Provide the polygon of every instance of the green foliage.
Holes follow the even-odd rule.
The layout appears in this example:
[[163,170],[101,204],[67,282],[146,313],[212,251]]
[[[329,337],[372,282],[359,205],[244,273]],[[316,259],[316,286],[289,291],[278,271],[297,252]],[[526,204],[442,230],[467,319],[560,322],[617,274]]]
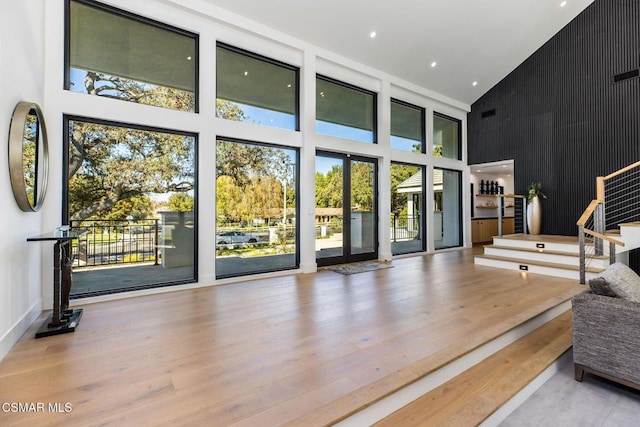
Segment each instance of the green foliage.
[[168,206],[171,211],[180,212],[192,212],[194,209],[194,197],[184,192],[179,192],[171,195],[168,201]]
[[374,186],[375,178],[373,175],[375,169],[369,162],[351,162],[351,208],[360,211],[373,211],[374,201]]
[[117,202],[150,193],[166,193],[172,191],[188,191],[194,187],[194,139],[187,136],[85,122],[72,121],[68,124],[70,129],[69,154],[69,211],[71,220],[80,220],[104,216],[115,207]]
[[408,193],[398,193],[397,189],[399,185],[420,171],[419,167],[394,163],[391,166],[391,212],[397,214],[406,213],[407,209]]
[[221,140],[217,142],[217,156],[216,207],[218,219],[221,223],[230,222],[240,222],[248,225],[255,219],[265,219],[282,217],[284,205],[284,192],[286,184],[287,207],[293,207],[296,199],[294,174],[295,168],[292,162],[291,151],[283,149]]
[[316,206],[323,208],[342,208],[343,201],[342,197],[343,181],[343,170],[342,166],[335,165],[324,175],[316,171],[315,187],[316,199]]
[[107,74],[88,71],[84,80],[86,93],[99,96],[123,100],[131,102],[183,111],[193,112],[195,109],[195,97],[193,92],[192,92],[140,82],[122,77],[112,76]]
[[548,197],[543,193],[542,192],[542,186],[540,182],[533,182],[528,185],[527,190],[527,202],[528,204],[532,202],[533,198],[537,196],[541,199],[545,199]]

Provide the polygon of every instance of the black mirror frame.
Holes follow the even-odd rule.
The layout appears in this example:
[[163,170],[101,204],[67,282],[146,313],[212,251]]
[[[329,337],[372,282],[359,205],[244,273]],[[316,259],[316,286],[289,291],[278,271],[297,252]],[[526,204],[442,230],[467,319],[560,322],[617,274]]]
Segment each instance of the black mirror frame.
[[[21,100],[16,106],[12,115],[9,133],[8,156],[11,185],[16,202],[23,212],[36,212],[41,208],[45,197],[48,178],[48,163],[49,157],[47,131],[44,116],[38,104]],[[27,116],[34,110],[38,121],[38,131],[39,137],[35,144],[43,144],[37,148],[43,152],[37,156],[35,185],[37,189],[36,196],[32,205],[29,200],[25,181],[23,160],[24,132]]]

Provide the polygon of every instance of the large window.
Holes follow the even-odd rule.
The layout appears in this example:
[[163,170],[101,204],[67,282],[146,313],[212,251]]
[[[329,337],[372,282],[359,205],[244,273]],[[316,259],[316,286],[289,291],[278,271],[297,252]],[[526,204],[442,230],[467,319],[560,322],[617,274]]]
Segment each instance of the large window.
[[439,157],[461,160],[461,121],[436,113],[433,119],[434,128],[433,141],[433,155]]
[[71,0],[68,4],[68,11],[65,89],[77,92],[184,111],[197,111],[198,36],[194,34],[107,6],[91,1]]
[[196,280],[197,219],[196,214],[196,136],[192,134],[119,124],[76,117],[65,117],[65,198],[63,222],[88,231],[78,242],[73,261],[74,281],[72,296],[88,296],[172,284],[192,282]]
[[216,146],[216,277],[220,278],[295,268],[299,266],[297,221],[298,215],[298,196],[297,174],[298,150],[242,141],[219,139]]
[[323,76],[317,76],[316,83],[316,133],[371,143],[376,143],[376,93],[352,86]]
[[217,117],[231,120],[248,122],[294,130],[299,130],[298,97],[298,68],[226,45],[218,43],[217,48],[217,88],[216,111]]
[[423,214],[425,201],[424,196],[425,181],[424,176],[424,167],[391,162],[391,247],[393,255],[424,251],[425,247],[424,225],[425,219]]
[[459,171],[436,168],[433,169],[434,217],[434,240],[436,249],[455,247],[462,245],[462,189],[461,185],[462,179],[462,173]]
[[422,153],[424,152],[424,147],[425,133],[424,129],[425,117],[425,109],[397,100],[391,99],[391,135],[390,140],[392,148],[407,151]]

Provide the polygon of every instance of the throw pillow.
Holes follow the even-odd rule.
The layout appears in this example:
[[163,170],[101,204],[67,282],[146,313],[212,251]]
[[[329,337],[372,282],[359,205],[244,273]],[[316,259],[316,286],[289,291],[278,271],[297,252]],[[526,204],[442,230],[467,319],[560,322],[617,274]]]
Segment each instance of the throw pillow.
[[602,277],[597,277],[589,280],[589,286],[591,290],[594,294],[611,297],[619,297],[613,290],[607,281]]
[[619,297],[623,299],[638,302],[640,302],[640,277],[630,268],[624,264],[620,263],[614,263],[607,268],[602,274],[602,278],[606,281],[613,292]]

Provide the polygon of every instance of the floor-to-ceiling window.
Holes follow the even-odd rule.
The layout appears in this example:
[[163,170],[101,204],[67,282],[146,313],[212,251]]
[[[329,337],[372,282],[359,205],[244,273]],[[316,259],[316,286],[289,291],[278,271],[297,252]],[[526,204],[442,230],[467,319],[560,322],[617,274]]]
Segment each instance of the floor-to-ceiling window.
[[424,210],[425,200],[424,196],[425,190],[424,167],[420,166],[391,162],[391,250],[394,255],[425,251],[425,223]]
[[297,176],[298,150],[271,145],[227,139],[218,139],[216,146],[216,277],[221,278],[295,268],[299,266],[297,221],[298,217],[298,193]]
[[436,249],[440,249],[461,246],[462,244],[462,173],[461,171],[434,168],[433,175],[434,213],[433,212],[434,230],[434,240]]
[[64,90],[101,98],[90,111],[101,111],[100,117],[64,116],[64,140],[63,223],[89,231],[77,243],[73,260],[74,278],[72,296],[87,296],[173,284],[197,281],[197,134],[190,132],[147,125],[143,109],[123,122],[114,120],[107,105],[115,100],[192,113],[198,112],[198,35],[185,30],[97,2],[86,0],[67,0],[66,7]]
[[[216,209],[215,222],[216,258],[215,269],[217,278],[222,278],[297,268],[299,264],[298,199],[298,149],[257,140],[249,141],[220,136],[216,143]],[[299,69],[294,66],[219,42],[216,51],[217,87],[216,114],[218,118],[295,131],[299,131]]]

